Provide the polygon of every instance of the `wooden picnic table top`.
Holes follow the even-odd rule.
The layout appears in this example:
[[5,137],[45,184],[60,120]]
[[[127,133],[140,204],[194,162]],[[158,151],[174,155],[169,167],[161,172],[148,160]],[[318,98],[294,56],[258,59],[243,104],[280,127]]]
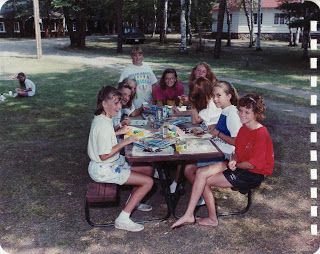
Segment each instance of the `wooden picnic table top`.
[[129,163],[140,163],[144,162],[148,163],[159,162],[164,162],[168,161],[172,162],[177,161],[175,162],[188,161],[195,161],[203,159],[211,159],[222,158],[225,156],[224,155],[218,147],[210,140],[217,150],[217,152],[199,153],[189,154],[191,153],[179,153],[175,151],[174,150],[174,154],[170,155],[159,155],[155,152],[154,151],[154,155],[150,156],[151,155],[145,156],[136,156],[132,154],[133,145],[132,144],[125,147],[125,156]]

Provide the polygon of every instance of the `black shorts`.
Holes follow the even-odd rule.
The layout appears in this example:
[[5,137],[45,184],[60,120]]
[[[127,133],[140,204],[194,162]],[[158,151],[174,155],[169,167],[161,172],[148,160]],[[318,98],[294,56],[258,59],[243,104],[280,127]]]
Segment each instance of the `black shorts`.
[[250,189],[256,188],[256,187],[260,186],[260,185],[264,179],[264,175],[259,174],[250,172],[247,170],[237,168],[234,171],[229,168],[222,172],[226,178],[231,184],[233,187],[237,188],[241,192],[246,192]]

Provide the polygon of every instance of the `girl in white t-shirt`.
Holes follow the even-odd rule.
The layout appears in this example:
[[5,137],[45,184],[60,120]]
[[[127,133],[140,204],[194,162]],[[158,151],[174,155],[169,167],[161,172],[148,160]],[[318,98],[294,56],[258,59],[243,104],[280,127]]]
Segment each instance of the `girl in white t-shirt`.
[[203,77],[198,77],[194,82],[192,88],[189,93],[189,99],[192,105],[192,124],[198,124],[204,122],[208,126],[216,124],[218,120],[221,113],[221,109],[217,108],[213,100],[213,85],[207,78]]
[[121,185],[133,185],[134,187],[130,197],[127,203],[120,214],[115,221],[115,228],[136,232],[143,230],[144,226],[134,222],[130,219],[130,215],[133,210],[139,203],[145,195],[149,192],[153,185],[153,181],[150,176],[153,170],[151,166],[132,167],[127,164],[124,157],[119,154],[119,151],[127,145],[137,140],[135,137],[130,137],[123,140],[118,144],[116,135],[124,134],[129,131],[129,127],[125,126],[121,128],[115,133],[113,126],[112,118],[121,110],[121,94],[115,87],[107,86],[101,89],[98,94],[97,104],[97,108],[95,112],[95,116],[92,122],[88,143],[88,154],[91,160],[88,169],[90,177],[96,182],[109,183],[113,183]]

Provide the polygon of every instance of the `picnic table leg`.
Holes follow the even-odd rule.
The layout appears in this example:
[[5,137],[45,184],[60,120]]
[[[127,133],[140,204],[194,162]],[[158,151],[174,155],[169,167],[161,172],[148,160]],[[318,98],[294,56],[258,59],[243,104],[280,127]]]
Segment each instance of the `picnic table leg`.
[[177,219],[180,218],[180,217],[176,215],[176,207],[180,198],[181,195],[184,190],[184,175],[185,163],[183,162],[180,163],[181,167],[178,178],[177,185],[175,192],[171,195],[173,201],[172,201],[174,208],[172,214],[173,212],[173,216]]
[[167,214],[164,218],[163,220],[169,219],[168,218],[172,215],[170,214],[174,214],[174,208],[172,202],[170,190],[170,178],[166,169],[165,168],[166,164],[165,163],[161,163],[160,165],[159,163],[157,169],[159,174],[159,178],[161,186],[165,199],[165,200],[167,207]]

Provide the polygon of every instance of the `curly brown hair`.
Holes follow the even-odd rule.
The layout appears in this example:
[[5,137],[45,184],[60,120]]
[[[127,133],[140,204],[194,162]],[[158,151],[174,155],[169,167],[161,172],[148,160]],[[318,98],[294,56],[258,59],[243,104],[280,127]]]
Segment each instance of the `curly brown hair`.
[[211,82],[211,81],[206,78],[202,77],[198,77],[192,84],[193,89],[189,91],[189,100],[194,108],[196,108],[198,112],[202,110],[203,109],[207,108],[208,104],[210,100],[213,96],[213,86]]
[[265,119],[265,115],[264,114],[266,110],[266,108],[263,97],[261,95],[254,93],[250,93],[240,98],[240,99],[238,103],[238,110],[240,107],[244,107],[248,109],[252,109],[255,115],[257,121],[260,122],[264,120]]
[[193,84],[191,83],[196,79],[195,74],[195,72],[199,65],[200,66],[204,66],[206,68],[207,72],[206,78],[213,84],[217,81],[217,79],[210,66],[210,65],[205,62],[198,62],[193,68],[190,75],[189,80],[189,84]]

